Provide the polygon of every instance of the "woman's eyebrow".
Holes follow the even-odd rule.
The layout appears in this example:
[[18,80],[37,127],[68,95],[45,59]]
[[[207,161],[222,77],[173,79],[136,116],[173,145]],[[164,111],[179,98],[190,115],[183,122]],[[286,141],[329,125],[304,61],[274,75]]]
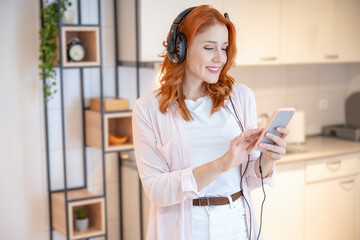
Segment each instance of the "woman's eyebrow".
[[[215,43],[219,43],[215,41],[206,40],[208,41],[204,41],[202,42],[217,44]],[[228,44],[228,42],[224,42],[223,44]]]

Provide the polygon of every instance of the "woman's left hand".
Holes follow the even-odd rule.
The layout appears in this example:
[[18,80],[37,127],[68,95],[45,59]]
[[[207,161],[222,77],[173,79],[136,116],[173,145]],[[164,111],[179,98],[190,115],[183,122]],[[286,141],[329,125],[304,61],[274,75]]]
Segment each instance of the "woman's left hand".
[[281,133],[280,137],[270,133],[269,132],[264,135],[275,142],[275,144],[271,144],[261,143],[259,146],[265,150],[262,150],[263,154],[262,158],[266,161],[275,161],[281,159],[286,152],[286,146],[285,137],[289,134],[289,130],[285,128],[279,127],[278,126],[277,130],[280,134]]

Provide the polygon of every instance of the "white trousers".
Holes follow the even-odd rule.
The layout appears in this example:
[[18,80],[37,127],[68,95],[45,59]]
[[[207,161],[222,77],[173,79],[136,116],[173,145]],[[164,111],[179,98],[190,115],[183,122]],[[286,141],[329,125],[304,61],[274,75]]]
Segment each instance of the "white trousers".
[[193,240],[243,240],[248,239],[248,235],[246,230],[245,207],[243,198],[242,196],[233,203],[231,197],[228,197],[230,201],[230,204],[217,206],[193,206],[192,212],[193,228]]

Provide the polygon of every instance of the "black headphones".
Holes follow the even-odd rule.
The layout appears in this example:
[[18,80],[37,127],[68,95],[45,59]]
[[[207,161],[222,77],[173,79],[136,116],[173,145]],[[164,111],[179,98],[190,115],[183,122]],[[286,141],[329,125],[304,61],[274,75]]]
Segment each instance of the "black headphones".
[[[167,40],[167,55],[169,59],[172,63],[179,63],[183,62],[186,56],[186,49],[187,41],[185,36],[183,33],[177,32],[178,27],[180,23],[192,10],[196,8],[197,7],[192,7],[187,9],[186,9],[179,14],[175,19],[170,29],[169,36]],[[227,13],[225,13],[224,16],[225,18],[229,19],[229,17]]]

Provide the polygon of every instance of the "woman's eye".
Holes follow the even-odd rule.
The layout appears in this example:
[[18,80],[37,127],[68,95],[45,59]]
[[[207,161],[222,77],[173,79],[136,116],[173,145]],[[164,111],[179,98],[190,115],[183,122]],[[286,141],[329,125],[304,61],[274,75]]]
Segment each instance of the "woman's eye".
[[222,48],[223,51],[226,51],[228,49],[226,48]]
[[205,50],[212,50],[214,48],[208,47],[204,47]]

